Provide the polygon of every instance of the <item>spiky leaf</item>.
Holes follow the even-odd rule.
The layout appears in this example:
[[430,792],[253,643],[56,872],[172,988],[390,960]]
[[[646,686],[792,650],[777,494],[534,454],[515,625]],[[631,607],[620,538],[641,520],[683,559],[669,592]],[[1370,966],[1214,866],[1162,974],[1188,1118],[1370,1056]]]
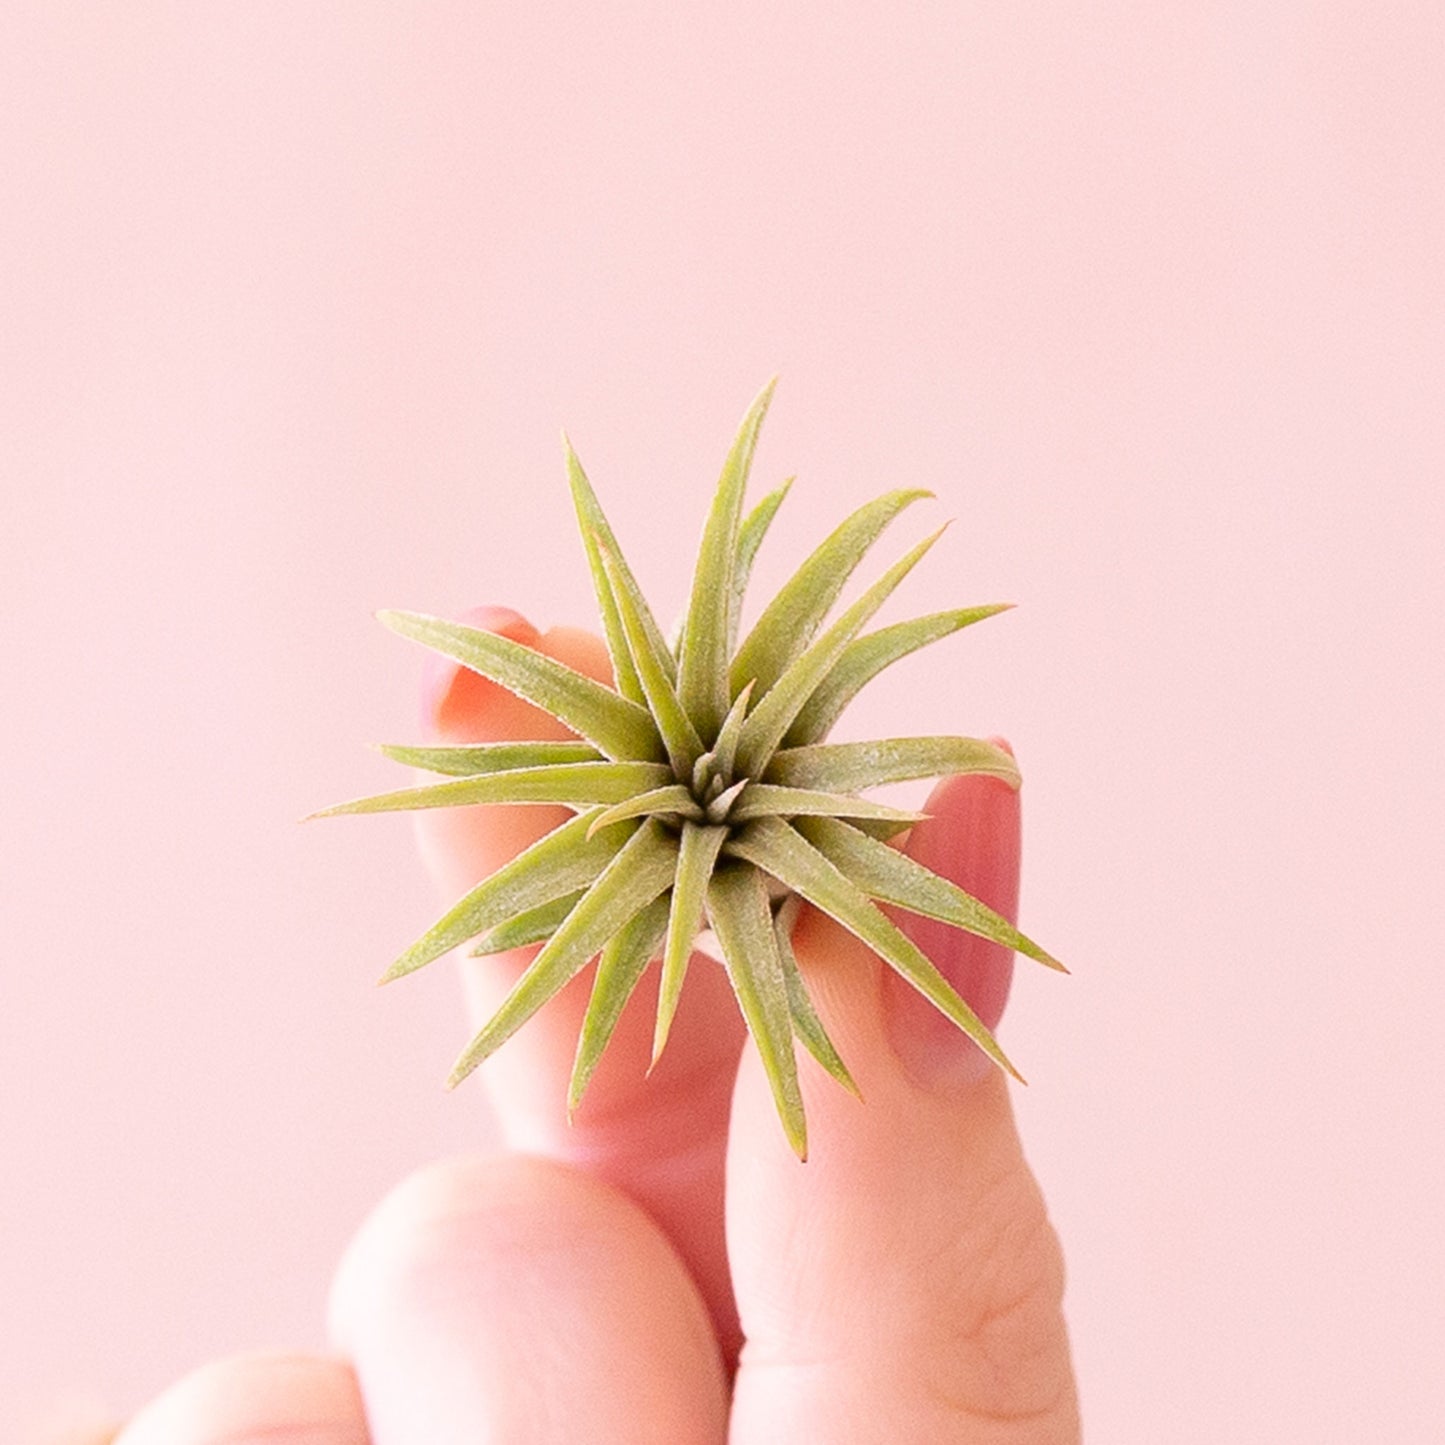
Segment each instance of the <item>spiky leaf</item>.
[[655,820],[644,823],[608,864],[519,979],[490,1021],[480,1030],[456,1062],[448,1084],[454,1087],[564,987],[622,927],[666,889],[674,871],[677,844]]
[[592,827],[599,828],[622,819],[648,815],[667,816],[675,814],[678,818],[698,822],[704,821],[705,815],[690,789],[680,784],[669,784],[646,792],[635,794],[608,808],[597,817]]
[[1010,1074],[1020,1077],[985,1025],[928,958],[834,864],[786,824],[776,819],[761,819],[729,839],[728,852],[758,866],[835,919],[877,953],[936,1006]]
[[615,934],[602,951],[579,1038],[568,1094],[569,1117],[580,1105],[590,1080],[613,1034],[624,1007],[637,986],[667,927],[669,900],[665,895],[653,900]]
[[423,746],[381,745],[380,751],[390,759],[427,771],[454,776],[472,776],[515,769],[604,760],[602,754],[588,744],[580,742],[540,742],[504,743],[471,745]]
[[708,889],[708,910],[741,1011],[761,1058],[788,1140],[800,1159],[807,1158],[806,1126],[797,1075],[789,1002],[767,891],[756,869],[725,867],[714,874]]
[[675,775],[686,776],[704,749],[692,722],[680,703],[666,664],[671,659],[665,648],[650,635],[643,622],[643,602],[634,582],[613,553],[604,546],[601,550],[602,563],[615,603],[631,663],[658,731],[662,737]]
[[770,382],[754,401],[743,420],[726,461],[703,534],[682,638],[679,668],[679,696],[700,735],[714,735],[732,703],[728,682],[729,621],[741,515],[746,483],[762,422],[772,398],[774,383]]
[[543,941],[552,935],[581,897],[584,890],[577,890],[518,914],[499,926],[488,931],[482,941],[471,949],[472,956],[485,956],[509,951]]
[[1011,609],[1013,604],[998,604],[953,610],[895,624],[854,639],[845,650],[828,676],[821,682],[798,715],[785,738],[785,746],[792,747],[817,742],[826,736],[842,712],[864,686],[891,664],[929,644],[977,622]]
[[739,649],[730,670],[734,694],[751,681],[763,695],[808,644],[864,555],[893,519],[910,503],[932,495],[921,489],[892,491],[859,508],[816,549],[771,601]]
[[977,773],[995,777],[1016,788],[1021,780],[1015,759],[1006,750],[984,740],[957,737],[920,737],[840,744],[821,744],[778,751],[770,762],[766,775],[769,781],[795,788],[850,792],[880,785],[917,779]]
[[646,709],[572,669],[510,639],[483,630],[421,614],[401,611],[382,611],[377,618],[394,631],[455,660],[546,711],[591,742],[610,758],[621,760],[661,760],[663,752],[659,733]]
[[334,805],[313,816],[318,817],[502,803],[540,803],[581,805],[617,803],[633,797],[641,790],[665,785],[671,774],[660,764],[617,762],[585,762],[515,769],[402,790]]
[[757,553],[776,514],[791,488],[795,479],[790,477],[782,486],[765,496],[745,518],[740,526],[736,558],[733,571],[729,613],[728,643],[730,652],[735,645],[744,597]]
[[738,748],[738,768],[750,776],[760,775],[799,711],[849,643],[942,534],[942,528],[907,553],[876,582],[818,640],[806,649],[788,668],[752,711],[742,727]]
[[676,875],[673,887],[657,1009],[652,1058],[654,1066],[665,1047],[707,895],[708,886],[722,845],[728,834],[727,828],[719,826],[698,826],[690,822],[682,825]]
[[817,1014],[798,966],[792,946],[791,934],[798,912],[799,899],[795,894],[785,902],[778,912],[775,920],[775,934],[795,1033],[815,1059],[831,1076],[857,1097],[861,1098],[861,1093]]
[[719,730],[712,751],[715,768],[719,775],[729,779],[733,778],[736,770],[736,755],[755,685],[749,681],[738,694]]
[[738,825],[759,817],[813,815],[873,820],[905,826],[921,820],[924,815],[894,808],[836,792],[776,786],[764,783],[737,784],[743,790],[728,816],[728,822]]
[[[604,549],[612,553],[617,567],[630,581],[632,576],[608,522],[569,439],[563,434],[564,449],[570,484],[585,552],[590,569],[618,689],[624,697],[639,703],[645,702],[645,695],[632,662],[612,588],[603,568],[601,554]],[[650,610],[644,602],[641,606],[642,624],[665,657],[670,681],[675,679],[675,667]]]
[[798,818],[795,829],[868,896],[952,925],[1016,951],[1057,971],[1068,972],[1063,965],[987,905],[896,849],[887,847],[838,819],[820,818]]
[[561,896],[593,882],[638,827],[636,823],[621,823],[594,835],[590,830],[596,812],[586,812],[559,826],[474,887],[391,965],[381,980],[385,983],[422,967],[468,941]]

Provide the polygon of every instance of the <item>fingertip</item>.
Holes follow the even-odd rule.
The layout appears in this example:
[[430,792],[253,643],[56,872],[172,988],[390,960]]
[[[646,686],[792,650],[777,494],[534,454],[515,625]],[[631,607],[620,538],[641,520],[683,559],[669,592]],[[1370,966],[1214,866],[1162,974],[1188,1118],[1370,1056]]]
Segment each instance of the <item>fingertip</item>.
[[697,1291],[651,1219],[618,1191],[583,1173],[548,1160],[507,1155],[450,1159],[426,1167],[399,1184],[363,1224],[339,1266],[329,1308],[332,1338],[355,1362],[376,1439],[538,1439],[538,1403],[545,1396],[546,1437],[657,1445],[721,1439],[725,1400],[720,1362]]
[[499,635],[506,636],[526,646],[535,646],[541,634],[529,620],[515,609],[500,604],[482,604],[465,610],[457,619],[461,623]]
[[[500,696],[509,696],[503,689],[453,660],[436,653],[427,653],[421,685],[421,724],[429,736],[440,739],[464,738]],[[504,637],[528,647],[536,647],[542,637],[538,629],[515,610],[501,605],[482,605],[464,611],[456,620],[467,625]]]
[[588,629],[559,625],[551,628],[541,637],[536,645],[549,656],[578,672],[609,687],[613,685],[613,672],[611,660],[605,643],[596,633]]
[[178,1440],[193,1445],[220,1445],[248,1439],[302,1439],[320,1445],[366,1445],[368,1436],[356,1380],[349,1366],[340,1359],[309,1355],[268,1353],[236,1356],[209,1363],[192,1372],[146,1407],[115,1438],[115,1445],[171,1445]]
[[[1016,876],[1020,862],[1021,818],[1018,791],[1004,780],[982,773],[949,776],[939,781],[923,804],[924,818],[910,832],[904,849],[910,858],[975,895],[977,887],[987,887],[1003,895],[1010,907],[1016,907],[1017,881],[1010,888],[1001,886]],[[1012,750],[1000,739],[989,739],[1013,756]]]
[[[1014,923],[1017,919],[1021,853],[1021,815],[1018,791],[1000,779],[976,774],[947,777],[937,785],[924,806],[931,816],[911,832],[906,851],[911,858]],[[997,1063],[891,969],[883,979],[884,1007],[890,1040],[913,1079],[930,1087],[972,1085],[992,1072]],[[944,922],[898,911],[894,920],[934,964],[990,1032],[996,1028],[1009,998],[1014,956],[1008,948]],[[992,739],[1011,753],[1004,740]]]

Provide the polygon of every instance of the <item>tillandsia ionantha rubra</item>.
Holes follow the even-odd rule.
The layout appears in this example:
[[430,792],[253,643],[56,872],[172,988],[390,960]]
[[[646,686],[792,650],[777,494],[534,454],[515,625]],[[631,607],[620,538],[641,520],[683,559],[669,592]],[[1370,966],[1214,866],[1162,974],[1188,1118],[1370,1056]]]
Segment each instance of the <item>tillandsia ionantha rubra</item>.
[[867,623],[942,532],[912,548],[828,626],[824,625],[847,579],[891,520],[928,491],[894,490],[859,508],[816,548],[737,644],[742,600],[755,556],[790,482],[743,510],[748,471],[774,387],[770,382],[749,408],[728,454],[704,529],[687,611],[675,647],[665,640],[570,444],[565,445],[568,476],[614,672],[615,691],[505,637],[430,616],[393,610],[379,615],[386,626],[464,665],[556,717],[578,740],[383,748],[393,759],[452,779],[329,807],[322,816],[492,803],[566,804],[575,815],[479,883],[392,964],[382,981],[403,977],[468,941],[478,955],[542,944],[494,1016],[467,1046],[450,1076],[453,1086],[473,1070],[594,959],[598,960],[570,1083],[569,1108],[576,1109],[627,1001],[652,961],[661,960],[652,1060],[662,1055],[697,936],[709,927],[768,1077],[786,1135],[800,1157],[806,1154],[805,1122],[794,1053],[794,1037],[844,1086],[857,1090],[811,1003],[790,943],[801,899],[830,915],[869,946],[1009,1073],[1018,1075],[984,1024],[926,956],[877,906],[884,903],[956,926],[1059,969],[1063,966],[991,908],[887,844],[921,817],[858,796],[878,784],[964,773],[985,773],[1017,787],[1020,777],[1010,753],[986,741],[950,735],[829,744],[832,725],[861,688],[895,660],[1005,608],[1007,603],[945,611],[864,633]]

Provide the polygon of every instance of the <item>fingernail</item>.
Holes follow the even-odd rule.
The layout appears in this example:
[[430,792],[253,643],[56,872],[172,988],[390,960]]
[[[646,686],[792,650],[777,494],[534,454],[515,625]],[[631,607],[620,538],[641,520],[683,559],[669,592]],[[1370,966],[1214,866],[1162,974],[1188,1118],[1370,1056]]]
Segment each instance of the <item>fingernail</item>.
[[[430,738],[444,739],[465,734],[469,721],[480,715],[488,694],[496,690],[496,686],[455,661],[435,653],[427,653],[421,685],[421,725]],[[516,611],[502,606],[488,605],[471,608],[455,619],[470,626],[509,638],[529,647],[535,647],[540,637],[536,628]]]
[[[972,775],[948,778],[937,786],[923,809],[931,816],[914,828],[906,850],[909,856],[1013,921],[1017,917],[1021,832],[1019,793],[1002,780]],[[965,1087],[979,1082],[998,1066],[952,1022],[893,970],[884,970],[884,1006],[887,1029],[901,1062],[916,1082],[931,1089]],[[1010,949],[937,921],[891,909],[890,914],[992,1031],[1003,1014],[1012,977],[1013,957]],[[991,741],[1013,753],[1005,739]]]

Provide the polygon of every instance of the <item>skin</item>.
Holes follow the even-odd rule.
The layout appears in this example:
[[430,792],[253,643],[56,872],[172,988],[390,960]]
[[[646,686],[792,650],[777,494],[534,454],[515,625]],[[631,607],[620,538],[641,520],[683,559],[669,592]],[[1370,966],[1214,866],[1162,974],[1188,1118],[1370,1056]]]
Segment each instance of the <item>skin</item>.
[[[651,1007],[630,1007],[571,1128],[564,1097],[588,981],[569,987],[479,1072],[504,1131],[504,1153],[440,1162],[405,1179],[364,1223],[338,1269],[329,1308],[333,1356],[251,1355],[209,1364],[172,1387],[118,1432],[68,1437],[68,1445],[229,1445],[262,1440],[297,1445],[595,1442],[599,1445],[763,1445],[767,1442],[957,1442],[961,1445],[1070,1445],[1080,1439],[1077,1403],[1061,1306],[1063,1262],[1039,1189],[1023,1158],[1004,1077],[849,934],[811,911],[800,920],[794,944],[820,1014],[868,1103],[853,1099],[800,1052],[811,1161],[793,1158],[721,970],[695,958],[666,1055],[650,1077]],[[1012,916],[1018,895],[1019,798],[996,780],[958,777],[940,783],[906,845],[911,854]],[[421,849],[449,900],[565,816],[555,809],[494,807],[418,814]],[[558,724],[481,678],[438,661],[425,684],[424,721],[440,741],[566,736]],[[899,917],[990,1024],[1007,996],[1011,958],[992,944]],[[487,608],[467,617],[609,682],[608,655],[596,636],[561,627],[542,635],[507,609]],[[525,964],[528,952],[460,963],[470,1020],[479,1027]]]

